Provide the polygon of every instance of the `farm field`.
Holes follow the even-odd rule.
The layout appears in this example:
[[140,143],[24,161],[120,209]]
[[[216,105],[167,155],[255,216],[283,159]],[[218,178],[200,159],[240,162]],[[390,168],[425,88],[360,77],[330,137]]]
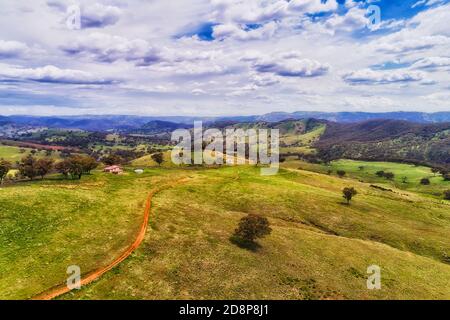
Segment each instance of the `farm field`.
[[[132,256],[96,282],[79,291],[64,295],[61,299],[409,299],[450,298],[450,266],[448,258],[450,247],[447,236],[450,231],[449,203],[440,203],[412,193],[388,193],[372,189],[368,185],[304,171],[284,171],[277,177],[260,177],[257,168],[242,167],[191,171],[191,182],[161,192],[154,199],[153,217],[144,243]],[[230,237],[240,218],[248,213],[258,213],[268,217],[273,229],[273,234],[260,241],[260,247],[253,250],[238,247],[230,241]],[[373,264],[381,265],[383,272],[384,286],[381,291],[368,291],[366,287],[366,268]],[[351,184],[361,192],[350,207],[342,204],[341,188]],[[386,204],[380,209],[379,201]]]

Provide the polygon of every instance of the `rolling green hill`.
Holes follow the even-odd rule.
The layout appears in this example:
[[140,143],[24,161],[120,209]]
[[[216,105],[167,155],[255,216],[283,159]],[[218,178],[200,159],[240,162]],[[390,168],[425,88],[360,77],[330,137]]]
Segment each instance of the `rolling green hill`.
[[[374,190],[365,184],[304,171],[284,171],[277,177],[260,177],[256,168],[242,167],[192,172],[188,183],[160,193],[155,199],[153,218],[145,242],[132,257],[99,280],[80,291],[65,295],[63,299],[409,299],[450,298],[450,270],[448,234],[450,230],[449,204],[439,203],[412,193],[399,192],[391,193]],[[240,218],[248,213],[257,213],[269,217],[273,230],[272,234],[259,242],[261,246],[254,251],[237,247],[229,239]],[[371,291],[366,289],[367,267],[374,264],[382,268],[382,291]],[[348,185],[354,185],[360,193],[351,206],[342,205],[341,188]]]
[[[144,200],[150,189],[187,177],[185,183],[163,191],[155,196],[149,228],[144,243],[130,258],[81,291],[67,294],[63,299],[225,299],[420,299],[439,298],[450,299],[450,244],[447,237],[450,232],[450,204],[398,189],[388,192],[371,188],[369,184],[306,171],[286,169],[276,176],[261,177],[259,167],[245,166],[214,169],[149,169],[142,175],[135,175],[131,170],[119,177],[98,172],[79,181],[49,180],[20,184],[0,190],[0,241],[4,244],[0,248],[0,298],[28,298],[66,280],[66,266],[77,264],[85,271],[106,264],[113,259],[131,242],[142,217]],[[273,231],[254,251],[240,248],[229,240],[240,218],[248,213],[261,214],[269,218]],[[382,268],[382,291],[370,291],[366,289],[367,267],[374,264]],[[343,204],[341,189],[353,185],[359,193],[350,206]]]

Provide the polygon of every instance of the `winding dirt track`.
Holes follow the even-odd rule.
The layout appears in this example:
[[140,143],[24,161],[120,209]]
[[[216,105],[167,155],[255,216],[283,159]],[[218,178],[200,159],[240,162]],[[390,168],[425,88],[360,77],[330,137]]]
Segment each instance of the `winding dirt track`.
[[[81,286],[84,286],[96,280],[129,257],[140,245],[144,240],[148,225],[153,197],[158,193],[163,190],[182,183],[187,179],[183,179],[174,183],[152,190],[149,194],[147,198],[144,214],[144,218],[138,234],[134,242],[118,257],[106,266],[100,268],[89,273],[81,279]],[[67,293],[71,291],[66,284],[63,284],[52,288],[32,298],[32,300],[50,300]]]

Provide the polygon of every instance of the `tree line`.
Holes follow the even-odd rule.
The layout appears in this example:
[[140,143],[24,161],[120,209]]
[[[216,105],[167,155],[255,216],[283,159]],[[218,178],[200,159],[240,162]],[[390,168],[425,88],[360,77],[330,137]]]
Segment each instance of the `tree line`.
[[[32,180],[38,177],[42,179],[47,175],[54,172],[61,173],[66,178],[77,179],[81,179],[83,174],[90,174],[91,171],[98,167],[97,161],[93,157],[82,155],[77,155],[71,156],[61,161],[57,162],[50,158],[37,158],[30,154],[22,159],[17,165],[16,168],[19,172],[20,176]],[[3,181],[6,177],[9,171],[15,167],[10,162],[0,158],[0,182],[3,183]]]

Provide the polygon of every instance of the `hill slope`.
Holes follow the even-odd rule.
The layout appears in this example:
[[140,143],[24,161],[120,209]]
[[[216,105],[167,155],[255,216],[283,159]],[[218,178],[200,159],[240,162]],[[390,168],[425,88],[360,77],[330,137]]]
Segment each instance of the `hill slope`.
[[[257,168],[242,167],[190,172],[190,182],[162,192],[155,198],[151,226],[144,243],[133,256],[104,277],[83,290],[65,295],[64,299],[406,299],[450,298],[450,267],[448,257],[450,249],[447,235],[450,230],[449,205],[433,201],[411,193],[397,192],[390,193],[374,190],[367,185],[350,180],[340,179],[303,171],[283,171],[276,177],[261,177]],[[229,239],[240,218],[249,212],[268,216],[273,229],[272,234],[259,242],[261,246],[254,251],[237,247]],[[382,291],[366,290],[367,267],[376,264],[382,268]],[[352,184],[361,192],[350,207],[342,204],[341,188]]]
[[337,159],[342,158],[387,161],[405,161],[435,165],[450,165],[450,123],[431,124],[425,125],[403,121],[385,120],[374,120],[355,124],[328,123],[325,133],[315,145],[320,151],[320,155],[325,159]]

